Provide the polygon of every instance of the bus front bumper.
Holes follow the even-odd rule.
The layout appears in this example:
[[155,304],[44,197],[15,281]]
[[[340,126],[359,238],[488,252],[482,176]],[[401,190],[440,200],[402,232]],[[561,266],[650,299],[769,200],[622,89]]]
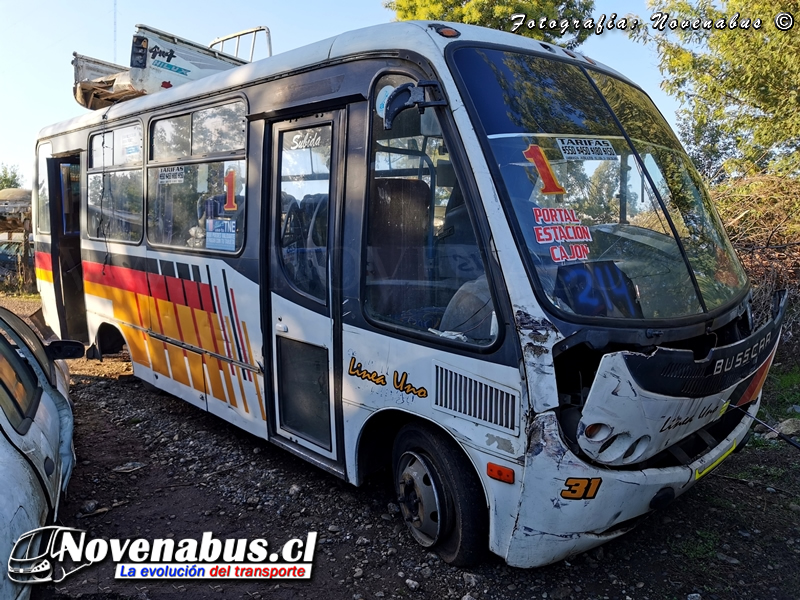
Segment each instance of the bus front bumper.
[[747,408],[747,414],[728,436],[706,454],[686,466],[638,470],[619,470],[595,467],[577,458],[562,441],[556,416],[551,412],[536,415],[531,429],[516,521],[512,528],[504,558],[510,566],[526,568],[546,565],[579,554],[621,535],[633,528],[642,516],[669,503],[714,469],[745,440],[760,405],[760,397]]

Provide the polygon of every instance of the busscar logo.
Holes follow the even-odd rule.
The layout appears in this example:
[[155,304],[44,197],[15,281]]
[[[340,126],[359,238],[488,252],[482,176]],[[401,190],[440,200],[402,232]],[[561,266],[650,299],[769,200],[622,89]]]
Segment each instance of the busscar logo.
[[277,550],[270,553],[267,539],[218,539],[210,532],[204,532],[199,542],[194,539],[105,539],[87,539],[86,531],[61,526],[50,526],[37,529],[22,535],[15,544],[8,561],[9,579],[17,583],[27,584],[51,582],[57,583],[83,568],[110,558],[115,564],[115,579],[310,579],[318,532],[309,532],[305,539],[293,539],[286,542]]

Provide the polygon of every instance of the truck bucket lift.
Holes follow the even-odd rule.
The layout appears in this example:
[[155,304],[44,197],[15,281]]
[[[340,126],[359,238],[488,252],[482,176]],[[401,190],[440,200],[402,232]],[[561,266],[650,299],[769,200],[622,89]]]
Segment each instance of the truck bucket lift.
[[[264,31],[270,56],[271,54],[271,40],[268,28],[260,26],[214,40],[210,47],[143,25],[137,25],[132,44],[130,68],[75,53],[73,54],[74,80],[73,92],[76,100],[80,105],[93,110],[105,108],[115,103],[184,84],[248,63],[253,58],[257,34]],[[249,60],[237,57],[241,39],[252,35]],[[235,41],[235,55],[222,52],[221,41]],[[214,50],[214,45],[221,45],[221,50]]]

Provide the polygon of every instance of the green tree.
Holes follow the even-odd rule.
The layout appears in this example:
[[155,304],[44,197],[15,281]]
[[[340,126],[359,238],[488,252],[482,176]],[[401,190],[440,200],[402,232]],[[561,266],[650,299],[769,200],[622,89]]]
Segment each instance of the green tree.
[[[587,39],[593,30],[581,27],[577,32],[571,25],[574,19],[582,22],[591,17],[594,6],[594,0],[417,0],[388,0],[383,4],[387,9],[395,11],[398,20],[438,20],[477,25],[500,30],[510,30],[512,24],[511,15],[520,14],[526,15],[525,23],[516,32],[535,39],[562,44],[570,48],[574,48]],[[565,19],[571,27],[562,33],[562,27],[555,29],[527,28],[528,20],[538,20],[543,17],[554,19],[560,23]]]
[[[800,16],[800,0],[788,0],[780,4],[762,0],[650,0],[648,4],[653,11],[668,15],[660,28],[658,20],[651,20],[633,32],[633,38],[656,47],[660,58],[660,69],[665,78],[663,88],[687,106],[680,116],[689,121],[681,128],[694,155],[710,151],[709,163],[702,167],[707,175],[716,171],[724,160],[729,172],[742,173],[766,169],[776,172],[800,174],[800,63],[800,37],[797,33],[797,23],[792,30],[781,31],[773,20],[778,11]],[[669,27],[671,19],[677,19],[676,28]],[[755,21],[758,17],[762,21],[757,29]],[[691,27],[697,18],[698,27]]]
[[13,188],[18,188],[22,186],[22,179],[17,166],[10,166],[0,163],[0,189]]
[[677,112],[677,127],[687,153],[698,170],[705,179],[712,184],[720,183],[726,179],[726,175],[724,167],[726,161],[741,160],[741,154],[737,148],[736,135],[725,128],[709,114],[708,106],[702,105],[696,105],[690,110],[682,109]]

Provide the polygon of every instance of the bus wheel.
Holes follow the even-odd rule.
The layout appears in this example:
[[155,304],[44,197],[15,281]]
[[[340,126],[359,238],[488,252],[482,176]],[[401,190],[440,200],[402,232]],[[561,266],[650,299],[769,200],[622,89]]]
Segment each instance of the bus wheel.
[[454,444],[432,428],[419,424],[410,424],[401,429],[395,440],[393,451],[393,474],[401,512],[414,538],[423,546],[437,550],[443,561],[456,566],[467,566],[480,560],[484,556],[488,541],[488,514],[485,504],[483,491],[472,466]]

